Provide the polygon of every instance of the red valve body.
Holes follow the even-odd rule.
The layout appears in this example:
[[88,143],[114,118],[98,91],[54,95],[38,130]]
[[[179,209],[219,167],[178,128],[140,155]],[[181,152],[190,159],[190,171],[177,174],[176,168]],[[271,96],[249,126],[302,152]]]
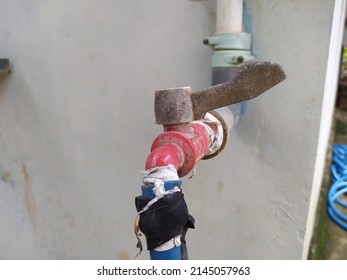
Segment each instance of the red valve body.
[[150,154],[147,158],[145,168],[148,169],[161,166],[166,166],[170,164],[174,165],[178,173],[179,177],[183,177],[193,170],[197,162],[205,156],[208,150],[209,142],[209,135],[207,130],[203,124],[195,123],[183,123],[185,124],[168,125],[164,125],[164,132],[161,134],[153,141]]

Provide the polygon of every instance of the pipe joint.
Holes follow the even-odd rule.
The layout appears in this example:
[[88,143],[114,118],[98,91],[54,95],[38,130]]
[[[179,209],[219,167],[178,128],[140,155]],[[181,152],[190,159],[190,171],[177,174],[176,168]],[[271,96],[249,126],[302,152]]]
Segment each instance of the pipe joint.
[[201,124],[192,122],[190,123],[172,125],[164,125],[164,132],[157,137],[153,142],[151,148],[151,152],[147,158],[146,163],[146,169],[173,164],[178,172],[179,177],[183,177],[193,170],[197,162],[203,158],[208,151],[209,145],[209,133],[205,126]]
[[212,68],[225,67],[235,67],[240,65],[246,62],[253,61],[254,57],[251,53],[251,34],[243,32],[225,32],[223,33],[217,33],[214,35],[203,40],[203,43],[210,46],[214,51],[212,58]]
[[210,37],[203,39],[203,43],[208,45],[210,46],[215,50],[250,50],[251,44],[251,34],[244,32],[227,32],[223,33],[218,33]]

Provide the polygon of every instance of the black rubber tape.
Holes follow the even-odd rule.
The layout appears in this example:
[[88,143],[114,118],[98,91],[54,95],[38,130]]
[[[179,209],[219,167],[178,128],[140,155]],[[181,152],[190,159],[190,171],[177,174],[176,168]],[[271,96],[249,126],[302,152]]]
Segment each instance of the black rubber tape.
[[[184,238],[188,228],[194,228],[194,218],[189,215],[187,205],[184,199],[184,196],[182,192],[177,192],[165,196],[156,202],[146,211],[140,214],[140,224],[139,224],[141,232],[146,236],[147,249],[151,250],[163,244],[176,236],[180,235],[182,236],[181,240],[184,245],[182,248],[182,260],[185,254],[187,258],[188,256],[186,252],[185,242],[185,238]],[[135,200],[137,211],[141,211],[147,204],[148,200],[142,196],[138,196]]]

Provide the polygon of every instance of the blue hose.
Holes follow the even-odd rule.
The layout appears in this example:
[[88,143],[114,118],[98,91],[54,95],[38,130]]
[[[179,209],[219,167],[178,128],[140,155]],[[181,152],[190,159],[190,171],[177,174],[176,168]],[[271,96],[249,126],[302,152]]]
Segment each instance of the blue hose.
[[[331,166],[332,180],[332,184],[328,192],[327,203],[327,210],[328,214],[333,221],[338,225],[345,230],[347,230],[347,215],[341,212],[342,208],[347,209],[347,203],[341,200],[342,195],[347,194],[347,145],[337,144],[333,148],[333,163]],[[335,206],[340,205],[339,209]]]
[[[150,259],[153,260],[181,260],[181,247],[173,247],[173,248],[163,251],[150,250]],[[142,191],[142,195],[148,199],[150,200],[154,198],[154,194],[152,190],[154,186],[155,185],[145,185],[141,187]],[[170,181],[165,181],[164,183],[164,187],[166,191],[170,190],[177,186],[181,189],[182,181],[180,180],[174,180]]]

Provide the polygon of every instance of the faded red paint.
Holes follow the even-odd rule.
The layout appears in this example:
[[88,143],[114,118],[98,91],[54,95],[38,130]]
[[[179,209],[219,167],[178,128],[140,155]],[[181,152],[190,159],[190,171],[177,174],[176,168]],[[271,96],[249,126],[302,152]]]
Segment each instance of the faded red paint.
[[198,161],[202,159],[207,154],[209,142],[209,137],[207,129],[202,124],[196,123],[183,123],[185,124],[169,125],[164,125],[164,132],[155,139],[152,145],[150,154],[147,158],[145,168],[148,169],[160,166],[166,166],[170,164],[174,165],[178,172],[179,177],[183,177],[193,170]]

